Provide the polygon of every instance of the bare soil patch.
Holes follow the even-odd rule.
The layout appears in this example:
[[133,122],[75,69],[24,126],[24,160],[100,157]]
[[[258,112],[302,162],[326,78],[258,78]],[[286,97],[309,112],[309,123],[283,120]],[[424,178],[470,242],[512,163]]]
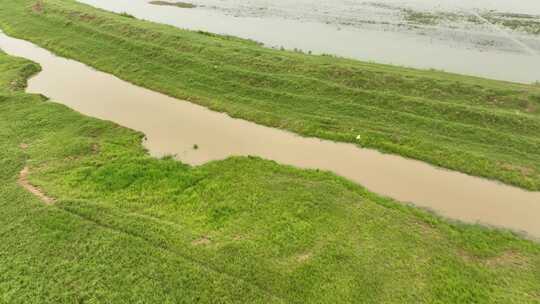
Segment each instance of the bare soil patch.
[[43,1],[39,0],[33,5],[32,6],[32,11],[38,13],[44,12],[43,11],[44,4]]
[[312,253],[308,252],[303,254],[302,254],[297,257],[297,261],[301,263],[305,262],[311,259],[312,255]]
[[498,256],[485,260],[486,265],[492,267],[505,266],[522,267],[527,266],[529,262],[527,258],[521,254],[515,251],[508,251]]
[[38,188],[32,185],[28,180],[29,169],[27,165],[20,173],[18,181],[19,185],[20,185],[28,191],[37,197],[43,202],[48,205],[50,205],[54,204],[55,200],[55,199],[48,196],[41,190]]
[[506,163],[501,163],[501,167],[507,170],[512,171],[516,171],[520,173],[525,176],[531,176],[534,174],[535,170],[531,168],[522,166],[514,165]]
[[199,239],[193,241],[192,244],[197,246],[202,245],[208,245],[212,242],[211,241],[210,239],[206,237],[203,237]]

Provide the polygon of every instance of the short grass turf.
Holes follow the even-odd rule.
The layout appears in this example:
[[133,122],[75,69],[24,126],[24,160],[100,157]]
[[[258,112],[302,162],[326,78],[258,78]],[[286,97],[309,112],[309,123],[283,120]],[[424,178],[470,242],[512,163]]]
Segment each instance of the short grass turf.
[[290,130],[303,135],[359,144],[363,146],[401,155],[470,174],[498,180],[532,190],[540,190],[540,87],[463,76],[433,71],[423,71],[323,56],[317,56],[265,48],[254,42],[236,38],[183,30],[110,13],[70,0],[0,0],[0,28],[12,36],[29,40],[58,54],[75,59],[139,85],[206,106],[212,109],[269,126]]
[[[401,205],[370,193],[361,187],[329,173],[297,169],[257,158],[235,157],[197,167],[190,167],[171,159],[153,159],[142,148],[140,134],[111,123],[83,116],[62,105],[22,92],[27,77],[40,69],[35,64],[0,53],[0,303],[354,303],[540,303],[540,245],[503,231],[492,231],[478,226],[453,224],[418,209]],[[19,172],[27,165],[30,171],[29,181],[47,195],[57,199],[55,206],[46,206],[17,183]]]

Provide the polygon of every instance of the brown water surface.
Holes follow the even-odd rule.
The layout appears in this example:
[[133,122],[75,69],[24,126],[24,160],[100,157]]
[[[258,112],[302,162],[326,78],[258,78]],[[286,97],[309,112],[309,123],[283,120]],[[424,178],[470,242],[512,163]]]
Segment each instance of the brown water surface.
[[[540,192],[530,192],[496,182],[434,167],[425,163],[358,147],[354,145],[301,137],[288,132],[229,117],[225,114],[214,112],[200,106],[136,86],[105,73],[97,71],[81,63],[59,57],[26,41],[11,38],[0,33],[0,48],[10,54],[32,60],[40,64],[44,70],[29,81],[28,92],[43,94],[84,114],[111,121],[146,134],[148,140],[144,143],[154,157],[174,153],[180,161],[195,165],[236,155],[252,155],[303,168],[315,168],[331,171],[358,183],[377,193],[433,210],[444,216],[468,222],[477,222],[524,232],[533,237],[540,237]],[[200,148],[194,149],[195,143]]]

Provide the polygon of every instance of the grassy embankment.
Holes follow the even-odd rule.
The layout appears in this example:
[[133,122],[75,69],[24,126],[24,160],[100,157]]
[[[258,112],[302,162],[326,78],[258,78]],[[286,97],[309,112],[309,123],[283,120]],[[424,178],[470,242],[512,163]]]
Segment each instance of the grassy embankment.
[[[233,158],[193,168],[170,159],[155,159],[146,154],[140,143],[142,135],[111,123],[83,116],[65,107],[22,92],[27,77],[40,69],[35,64],[0,53],[0,303],[373,303],[540,303],[540,246],[507,233],[468,225],[450,224],[422,211],[378,197],[347,181],[329,173],[301,170],[254,158]],[[29,168],[29,182],[56,199],[55,205],[47,206],[16,183],[24,166]]]
[[12,36],[26,39],[66,57],[74,58],[136,84],[201,104],[218,111],[266,125],[290,130],[305,135],[346,142],[356,142],[364,146],[402,155],[474,175],[487,177],[533,190],[540,190],[540,89],[531,85],[522,85],[430,71],[422,71],[322,56],[314,56],[264,48],[253,42],[235,38],[182,30],[172,27],[124,17],[70,1],[47,0],[40,4],[32,0],[9,1],[0,0],[0,27]]

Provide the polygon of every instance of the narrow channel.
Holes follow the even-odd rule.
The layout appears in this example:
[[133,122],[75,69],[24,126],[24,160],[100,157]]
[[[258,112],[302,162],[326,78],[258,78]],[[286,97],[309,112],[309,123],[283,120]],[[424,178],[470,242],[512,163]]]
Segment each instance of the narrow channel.
[[404,202],[412,202],[417,206],[430,209],[443,216],[471,223],[477,223],[506,228],[525,233],[534,238],[540,238],[540,192],[531,192],[496,182],[434,167],[422,162],[358,147],[353,145],[297,136],[292,133],[229,117],[225,114],[211,111],[203,107],[167,96],[129,83],[109,74],[97,71],[79,62],[59,57],[27,41],[12,38],[0,32],[0,48],[11,55],[26,58],[40,64],[44,70],[30,80],[27,91],[31,93],[40,93],[86,115],[110,121],[144,133],[148,139],[143,143],[153,156],[176,155],[180,161],[194,165],[235,156],[253,155],[302,168],[314,168],[331,171],[360,184],[374,192]]

